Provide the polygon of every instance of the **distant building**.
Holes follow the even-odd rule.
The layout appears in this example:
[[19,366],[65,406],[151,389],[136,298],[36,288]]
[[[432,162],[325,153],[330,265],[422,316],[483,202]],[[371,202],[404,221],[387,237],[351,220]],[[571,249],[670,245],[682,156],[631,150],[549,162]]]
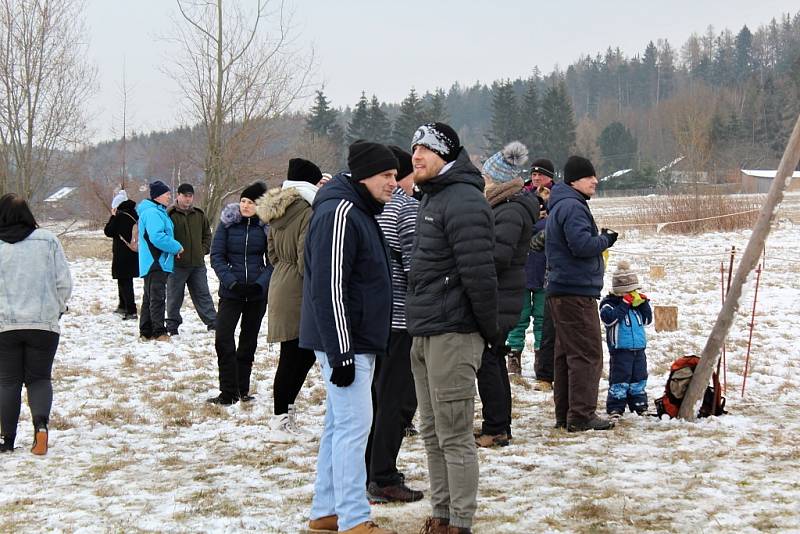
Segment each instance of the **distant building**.
[[[741,193],[767,194],[777,173],[777,170],[753,170],[741,169]],[[789,185],[786,191],[800,191],[800,171],[795,171],[792,176],[792,180]]]

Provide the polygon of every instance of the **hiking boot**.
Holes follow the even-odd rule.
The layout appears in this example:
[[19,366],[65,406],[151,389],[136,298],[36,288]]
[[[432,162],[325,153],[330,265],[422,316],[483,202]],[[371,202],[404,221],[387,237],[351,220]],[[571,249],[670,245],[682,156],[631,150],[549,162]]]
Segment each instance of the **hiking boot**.
[[544,380],[537,379],[533,385],[533,390],[536,391],[549,392],[553,390],[552,382]]
[[269,425],[270,432],[267,440],[271,442],[280,443],[293,443],[301,440],[304,436],[293,428],[290,421],[289,414],[274,415],[270,420]]
[[374,482],[370,482],[368,486],[367,495],[371,504],[380,504],[392,502],[415,502],[423,499],[423,491],[413,490],[407,487],[403,482],[396,485],[380,486]]
[[246,393],[241,393],[239,396],[239,400],[242,402],[250,402],[256,399],[255,398],[255,397]]
[[169,330],[167,331],[167,335],[171,337],[176,337],[180,335],[178,330],[176,329],[172,329],[174,330]]
[[509,374],[521,375],[522,370],[521,363],[522,350],[510,350],[507,357],[507,370]]
[[309,438],[313,436],[313,433],[308,430],[303,428],[297,423],[295,406],[291,403],[288,408],[289,423],[293,431],[297,434]]
[[210,332],[215,332],[216,326],[213,322],[212,324],[207,325],[207,331]]
[[566,421],[562,420],[557,420],[553,428],[556,429],[565,429],[567,428],[567,424]]
[[12,452],[14,449],[15,436],[0,436],[0,453],[7,452]]
[[449,519],[432,517],[428,517],[419,532],[419,534],[447,534],[449,526]]
[[404,428],[404,437],[408,438],[416,436],[420,433],[418,431],[412,423]]
[[615,423],[619,421],[622,417],[623,415],[622,411],[614,410],[610,412],[609,411],[608,415],[609,420],[614,422]]
[[314,533],[338,533],[338,515],[329,515],[316,519],[309,520],[308,531]]
[[31,450],[32,454],[41,456],[46,454],[48,450],[48,428],[46,419],[40,417],[36,417],[34,423],[34,441]]
[[376,524],[372,521],[366,521],[350,529],[338,532],[344,533],[357,534],[397,534],[396,531],[381,528]]
[[217,396],[206,399],[208,400],[205,401],[211,404],[222,405],[231,405],[236,403],[239,399],[228,396],[221,393]]
[[486,448],[503,447],[509,445],[509,439],[506,433],[498,434],[497,435],[481,434],[475,438],[476,447]]
[[608,430],[614,427],[614,421],[602,418],[596,415],[593,416],[593,417],[586,421],[568,423],[567,428],[567,432],[581,432],[591,430]]
[[124,319],[122,320],[136,320],[139,318],[138,317],[137,313],[125,313],[122,318]]
[[126,315],[126,311],[124,307],[122,306],[118,306],[115,310],[114,312],[115,314],[123,316]]
[[470,528],[462,527],[458,527],[450,525],[451,526],[448,526],[447,534],[472,534],[472,532]]

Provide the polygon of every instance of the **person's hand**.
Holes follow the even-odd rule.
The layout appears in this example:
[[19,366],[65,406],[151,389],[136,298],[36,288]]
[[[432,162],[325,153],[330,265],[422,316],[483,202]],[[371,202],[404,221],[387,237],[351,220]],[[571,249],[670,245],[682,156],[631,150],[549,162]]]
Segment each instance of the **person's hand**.
[[633,306],[634,297],[631,292],[627,293],[623,296],[623,301],[629,305],[629,306]]
[[618,233],[612,230],[605,228],[601,228],[601,234],[607,238],[608,242],[608,248],[612,247],[618,238]]
[[354,382],[355,376],[355,365],[354,360],[352,356],[348,363],[342,366],[332,368],[330,380],[332,383],[338,387],[348,387]]
[[238,296],[242,298],[247,297],[247,285],[237,282],[235,282],[229,289]]
[[257,283],[246,284],[246,292],[247,296],[255,297],[256,296],[260,296],[262,293],[262,286]]
[[115,216],[117,212],[117,208],[111,208],[111,215],[114,216]]

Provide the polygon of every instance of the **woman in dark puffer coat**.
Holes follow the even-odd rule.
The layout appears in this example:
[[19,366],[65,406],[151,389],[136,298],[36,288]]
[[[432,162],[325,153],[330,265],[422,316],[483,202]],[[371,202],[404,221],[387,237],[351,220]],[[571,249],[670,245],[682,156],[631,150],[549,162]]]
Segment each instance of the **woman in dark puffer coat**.
[[131,200],[124,200],[113,211],[111,216],[104,229],[104,235],[113,238],[112,251],[112,278],[117,280],[119,296],[119,305],[116,312],[123,316],[123,319],[137,319],[137,310],[133,285],[133,278],[139,278],[138,252],[132,249],[132,231],[138,220],[138,215],[135,202]]
[[[272,267],[266,258],[268,226],[261,221],[256,214],[256,200],[266,192],[266,186],[259,181],[243,190],[238,204],[230,204],[224,208],[212,242],[211,253],[211,264],[219,280],[219,299],[215,345],[219,367],[220,395],[207,399],[210,403],[226,405],[254,400],[249,393],[251,372],[260,328],[267,304],[267,293]],[[241,316],[241,326],[238,349],[235,342],[234,332]]]

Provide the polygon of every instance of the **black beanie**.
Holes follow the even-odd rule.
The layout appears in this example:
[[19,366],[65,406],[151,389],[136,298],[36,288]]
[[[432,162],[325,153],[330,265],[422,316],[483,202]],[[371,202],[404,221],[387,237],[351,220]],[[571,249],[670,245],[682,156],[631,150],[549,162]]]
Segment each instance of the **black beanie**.
[[546,158],[541,158],[534,160],[531,164],[530,174],[535,172],[543,174],[553,178],[555,173],[554,165],[552,161]]
[[398,174],[397,179],[400,180],[413,173],[413,167],[410,154],[401,148],[395,145],[389,145],[389,149],[393,152],[399,164],[398,169]]
[[351,173],[351,179],[355,181],[360,181],[391,169],[398,169],[398,162],[392,151],[386,146],[382,144],[362,140],[358,140],[350,145],[347,162]]
[[188,194],[194,195],[194,189],[192,185],[188,183],[183,183],[179,185],[177,189],[177,193],[179,194],[190,195]]
[[437,154],[448,163],[456,159],[461,148],[460,144],[460,140],[454,129],[445,123],[436,122],[422,125],[416,131],[413,136],[411,145],[412,151],[417,144],[424,146]]
[[266,186],[262,181],[258,181],[245,188],[241,193],[240,198],[247,198],[254,202],[264,194],[267,190]]
[[322,178],[322,173],[318,166],[311,161],[300,158],[294,158],[289,160],[289,164],[287,174],[287,179],[293,181],[305,181],[315,186]]
[[154,200],[159,197],[165,193],[170,191],[170,187],[160,180],[155,180],[149,184],[149,191],[150,199]]
[[592,164],[588,159],[575,155],[569,157],[564,167],[564,182],[569,184],[582,178],[593,176],[597,176],[595,170]]

